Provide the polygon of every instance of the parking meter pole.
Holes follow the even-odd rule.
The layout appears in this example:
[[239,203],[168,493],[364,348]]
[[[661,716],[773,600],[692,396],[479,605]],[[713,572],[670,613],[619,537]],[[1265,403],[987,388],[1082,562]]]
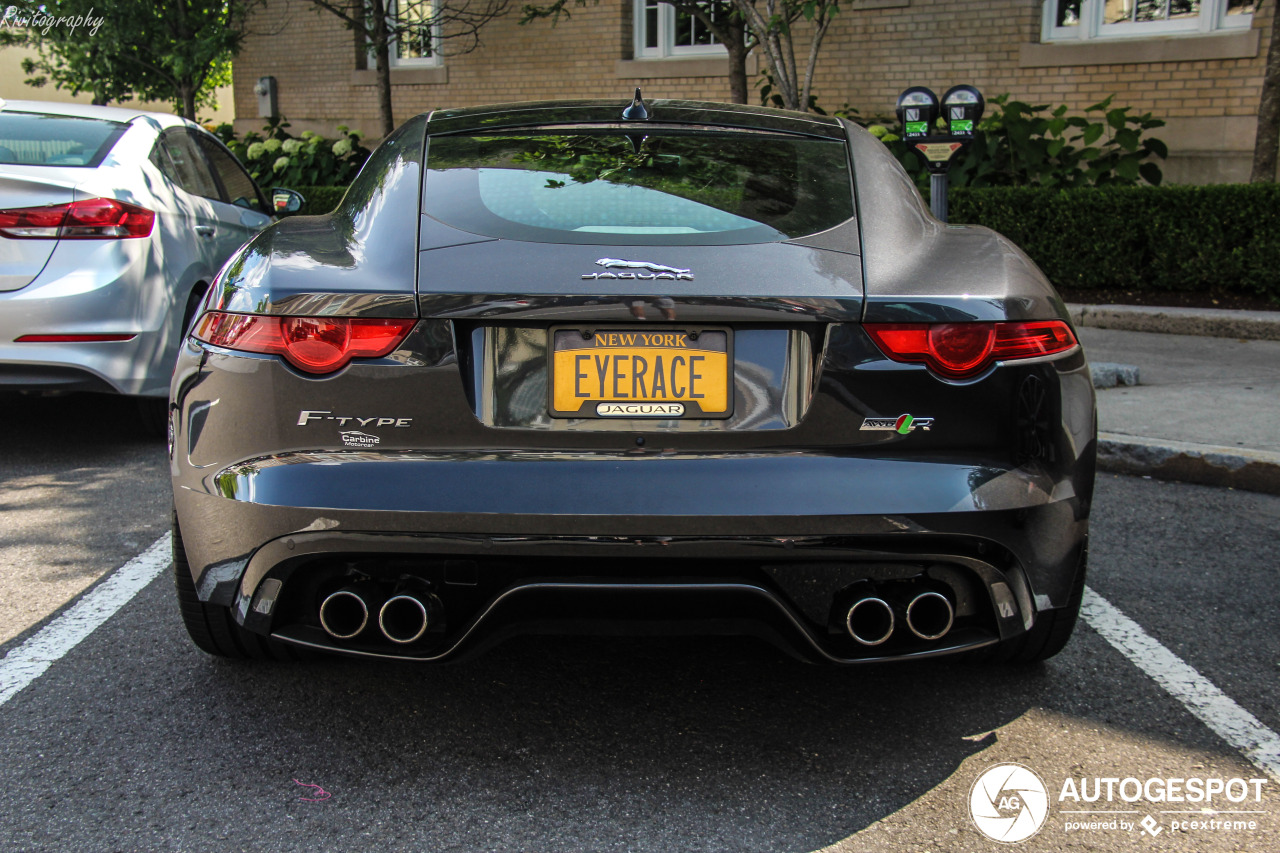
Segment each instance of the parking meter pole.
[[933,216],[945,224],[948,220],[948,200],[949,178],[948,174],[944,172],[930,174],[930,205]]

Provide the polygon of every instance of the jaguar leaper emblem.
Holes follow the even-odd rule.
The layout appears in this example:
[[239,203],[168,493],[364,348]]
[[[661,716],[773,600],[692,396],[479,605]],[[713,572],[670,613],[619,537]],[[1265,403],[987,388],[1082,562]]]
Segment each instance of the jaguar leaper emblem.
[[599,258],[594,263],[608,270],[625,270],[621,272],[588,273],[581,276],[583,280],[602,279],[678,280],[693,281],[694,277],[689,269],[648,262],[613,258]]

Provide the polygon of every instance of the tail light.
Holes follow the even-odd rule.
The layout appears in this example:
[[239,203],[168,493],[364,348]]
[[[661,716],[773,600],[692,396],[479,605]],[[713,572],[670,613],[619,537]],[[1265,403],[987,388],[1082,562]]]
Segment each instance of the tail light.
[[0,210],[0,234],[10,238],[27,239],[110,239],[147,237],[151,232],[155,217],[154,212],[136,205],[112,199],[94,198],[57,205]]
[[885,355],[898,362],[922,363],[941,376],[959,379],[977,376],[995,361],[1031,358],[1064,352],[1076,346],[1078,342],[1066,322],[1055,320],[1023,322],[987,322],[928,324],[864,324],[865,329]]
[[288,317],[236,314],[223,312],[208,312],[201,318],[194,333],[196,338],[212,345],[248,352],[281,355],[293,366],[307,373],[322,374],[333,372],[344,366],[353,358],[378,358],[389,354],[402,342],[417,320],[360,318]]

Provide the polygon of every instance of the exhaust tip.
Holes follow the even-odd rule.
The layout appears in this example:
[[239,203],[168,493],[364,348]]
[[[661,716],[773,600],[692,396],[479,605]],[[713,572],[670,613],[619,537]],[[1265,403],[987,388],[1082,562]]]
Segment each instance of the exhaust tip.
[[877,646],[887,641],[892,634],[896,622],[892,607],[882,599],[874,597],[867,597],[854,602],[847,613],[846,626],[849,634],[859,643],[865,646]]
[[916,596],[907,606],[906,619],[908,627],[916,637],[926,640],[937,640],[946,635],[952,627],[954,616],[954,608],[947,597],[937,592],[929,591]]
[[319,612],[320,623],[325,632],[336,639],[351,639],[363,631],[368,621],[369,613],[367,604],[357,592],[347,589],[343,589],[331,594],[322,602]]
[[400,644],[413,643],[422,637],[428,629],[430,620],[427,607],[422,601],[411,595],[402,594],[391,597],[379,611],[379,627],[384,636],[390,641]]

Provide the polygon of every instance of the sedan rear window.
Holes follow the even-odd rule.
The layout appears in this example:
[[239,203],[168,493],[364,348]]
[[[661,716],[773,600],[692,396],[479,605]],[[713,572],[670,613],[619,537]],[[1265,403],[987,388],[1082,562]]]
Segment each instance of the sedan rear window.
[[0,164],[48,166],[97,167],[127,128],[127,124],[97,119],[10,112],[0,112]]
[[530,241],[605,244],[718,244],[777,241],[827,230],[853,216],[852,190],[844,142],[773,133],[644,129],[644,134],[608,130],[570,134],[542,133],[443,136],[429,138],[423,212],[455,227],[490,236]]

